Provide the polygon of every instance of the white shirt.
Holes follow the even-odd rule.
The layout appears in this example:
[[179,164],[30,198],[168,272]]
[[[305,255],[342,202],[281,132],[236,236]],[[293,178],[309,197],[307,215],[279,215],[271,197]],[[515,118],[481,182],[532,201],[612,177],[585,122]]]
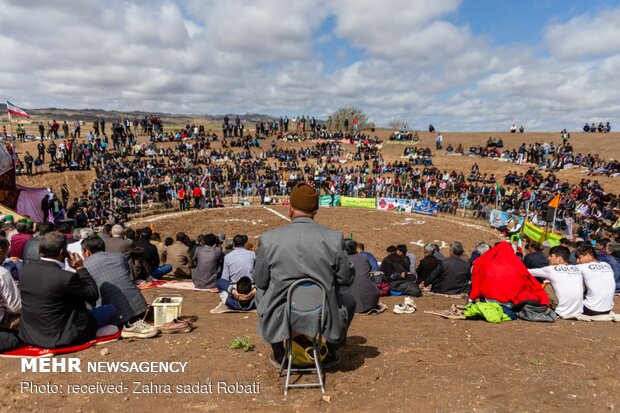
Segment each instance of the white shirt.
[[546,267],[528,270],[532,275],[549,280],[554,290],[559,302],[555,310],[558,315],[563,316],[571,314],[583,314],[583,294],[584,290],[583,283],[583,278],[580,270],[577,266],[569,265],[552,265]]
[[593,262],[585,264],[578,264],[577,266],[581,271],[586,289],[586,296],[584,300],[584,306],[593,311],[602,312],[610,311],[614,305],[615,282],[613,270],[610,265],[604,262]]
[[0,322],[4,319],[6,313],[11,314],[21,314],[21,300],[20,293],[9,271],[3,267],[0,266]]

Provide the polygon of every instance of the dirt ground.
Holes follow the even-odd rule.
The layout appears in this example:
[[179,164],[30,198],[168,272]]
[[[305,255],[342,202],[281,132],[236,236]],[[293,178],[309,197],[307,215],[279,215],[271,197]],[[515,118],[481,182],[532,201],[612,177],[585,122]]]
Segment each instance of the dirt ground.
[[[291,390],[287,398],[283,396],[283,380],[268,362],[269,348],[257,335],[257,314],[209,314],[220,298],[214,293],[160,289],[144,290],[148,302],[157,296],[180,293],[184,297],[183,313],[199,316],[194,332],[145,340],[122,340],[77,353],[83,364],[89,361],[177,361],[189,363],[185,373],[116,373],[67,373],[63,374],[21,373],[19,359],[0,359],[0,410],[101,412],[106,411],[243,411],[272,412],[349,411],[504,412],[566,412],[617,411],[620,407],[620,336],[617,324],[561,321],[551,324],[516,321],[495,325],[480,321],[452,321],[424,313],[428,310],[445,309],[464,300],[437,296],[417,298],[418,312],[410,315],[396,315],[389,311],[380,315],[356,316],[349,331],[347,345],[342,349],[343,363],[326,374],[326,399],[318,389]],[[419,257],[421,251],[417,242],[463,240],[468,254],[479,237],[492,242],[497,239],[492,230],[463,220],[400,213],[344,209],[321,209],[317,221],[366,242],[369,249],[382,259],[384,247],[391,243],[407,242]],[[192,236],[209,231],[248,234],[252,240],[266,230],[288,224],[284,219],[260,207],[248,207],[194,212],[147,218],[134,223],[135,227],[152,223],[164,236],[183,229]],[[121,384],[128,388],[119,394],[65,394],[69,384]],[[34,394],[22,390],[22,382],[62,384],[64,394]],[[177,385],[193,385],[212,383],[212,394],[186,394],[177,392]],[[228,349],[227,344],[237,336],[248,336],[255,349],[250,352]],[[250,394],[225,393],[218,383],[254,385]],[[154,389],[150,384],[170,385],[171,394],[134,393],[136,381],[142,390]],[[402,300],[398,297],[381,299],[391,308]],[[287,209],[279,207],[272,210],[284,214]],[[616,312],[620,311],[620,300],[616,300]]]
[[[427,310],[444,309],[463,300],[436,296],[417,298],[418,313],[400,316],[389,312],[374,316],[356,316],[350,329],[347,345],[342,349],[343,364],[326,374],[326,399],[318,389],[292,390],[287,398],[282,395],[284,381],[268,363],[269,347],[257,336],[257,314],[209,314],[219,301],[215,293],[183,291],[183,313],[197,315],[196,329],[189,334],[162,336],[148,340],[121,340],[75,354],[85,363],[89,361],[188,361],[185,374],[21,373],[19,360],[0,359],[0,411],[74,411],[78,412],[125,411],[248,411],[265,412],[348,411],[503,412],[611,412],[620,410],[620,326],[612,323],[591,323],[564,321],[548,324],[517,321],[496,325],[478,321],[450,321],[423,312]],[[452,239],[462,241],[469,255],[477,240],[498,241],[497,233],[484,223],[457,216],[428,217],[421,215],[354,209],[321,209],[316,220],[360,241],[381,260],[388,244],[406,243],[420,259],[424,242],[438,243],[445,254]],[[152,224],[164,237],[183,231],[194,237],[201,233],[247,234],[256,246],[262,232],[288,223],[285,219],[263,208],[256,206],[150,216],[131,223],[134,228]],[[519,134],[482,132],[478,133],[444,133],[444,146],[483,144],[489,136],[502,137],[509,148],[540,140],[560,142],[559,133],[531,133]],[[117,384],[122,382],[129,389],[119,394],[34,394],[20,391],[22,381],[40,384]],[[572,144],[577,152],[603,154],[607,158],[620,158],[620,133],[600,134],[572,133]],[[441,169],[468,172],[475,161],[482,172],[503,176],[508,169],[527,170],[527,166],[517,166],[486,159],[436,155],[433,162]],[[17,178],[19,183],[31,186],[50,186],[56,190],[66,181],[73,196],[87,188],[94,176],[91,171]],[[249,384],[259,383],[257,394],[228,394],[217,391],[218,382]],[[172,394],[134,394],[134,382],[172,385]],[[184,394],[176,392],[176,385],[213,383],[213,394]],[[226,348],[236,336],[247,336],[256,347],[250,353]],[[382,153],[386,160],[398,160],[406,144],[385,144]],[[575,170],[558,172],[561,178],[577,183],[586,174]],[[620,191],[618,178],[597,178],[609,192]],[[148,301],[162,294],[178,294],[179,290],[153,289],[143,291]],[[435,134],[422,133],[419,146],[434,147]],[[17,144],[21,157],[26,149],[34,152],[35,143]],[[397,296],[381,299],[391,308],[402,300]],[[271,207],[272,211],[286,215],[286,207]],[[285,144],[296,147],[309,146],[308,142]],[[620,312],[620,299],[616,299],[616,312]],[[386,137],[390,131],[379,131],[379,136]]]

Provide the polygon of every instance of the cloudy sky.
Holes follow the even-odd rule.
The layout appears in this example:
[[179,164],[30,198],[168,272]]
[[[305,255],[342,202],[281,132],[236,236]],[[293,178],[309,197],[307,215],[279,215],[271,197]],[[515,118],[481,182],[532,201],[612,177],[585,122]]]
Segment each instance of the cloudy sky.
[[0,100],[9,100],[21,107],[93,108],[156,111],[193,114],[254,113],[327,116],[340,106],[360,106],[377,124],[385,125],[392,119],[403,119],[413,128],[426,128],[430,121],[440,130],[507,130],[512,122],[532,130],[579,129],[585,121],[611,121],[612,127],[620,124],[620,5],[617,1],[545,0],[191,0],[184,1],[126,0],[0,0]]

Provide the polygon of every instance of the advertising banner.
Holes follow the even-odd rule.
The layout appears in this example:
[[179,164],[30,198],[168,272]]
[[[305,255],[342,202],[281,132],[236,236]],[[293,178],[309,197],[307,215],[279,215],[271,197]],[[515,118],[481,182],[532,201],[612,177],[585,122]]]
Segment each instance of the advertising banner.
[[524,218],[516,215],[512,215],[504,211],[494,209],[491,212],[490,221],[490,225],[496,228],[506,225],[506,222],[512,217],[518,220],[519,223],[523,224]]
[[523,234],[532,240],[539,243],[543,243],[544,241],[548,241],[552,247],[559,245],[559,241],[564,236],[547,232],[546,234],[544,229],[533,224],[529,222],[525,222],[524,227]]
[[326,207],[341,206],[341,204],[340,195],[335,195],[332,200],[332,195],[321,195],[319,198],[319,206],[322,207]]
[[377,209],[384,210],[389,210],[405,212],[410,212],[428,215],[436,215],[438,211],[438,207],[437,203],[429,200],[405,199],[387,198],[378,198],[377,205]]
[[340,198],[341,206],[344,207],[352,207],[359,208],[376,209],[376,198],[364,198],[346,197],[344,196]]

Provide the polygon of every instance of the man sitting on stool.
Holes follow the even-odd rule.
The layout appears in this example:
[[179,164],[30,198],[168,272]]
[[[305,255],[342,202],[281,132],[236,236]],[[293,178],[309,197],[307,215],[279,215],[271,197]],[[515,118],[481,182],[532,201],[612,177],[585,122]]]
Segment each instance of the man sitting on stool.
[[299,183],[292,190],[289,207],[290,224],[263,234],[259,243],[254,274],[254,280],[258,289],[256,299],[259,318],[259,332],[263,339],[272,345],[273,353],[272,363],[279,367],[285,352],[283,341],[291,338],[285,316],[288,289],[297,280],[309,278],[321,284],[325,290],[327,308],[324,335],[326,339],[329,353],[322,366],[328,368],[339,362],[338,349],[344,345],[348,328],[353,318],[356,305],[353,297],[339,292],[339,287],[352,285],[355,275],[355,271],[347,256],[342,233],[322,226],[313,221],[319,208],[318,191],[304,183]]

